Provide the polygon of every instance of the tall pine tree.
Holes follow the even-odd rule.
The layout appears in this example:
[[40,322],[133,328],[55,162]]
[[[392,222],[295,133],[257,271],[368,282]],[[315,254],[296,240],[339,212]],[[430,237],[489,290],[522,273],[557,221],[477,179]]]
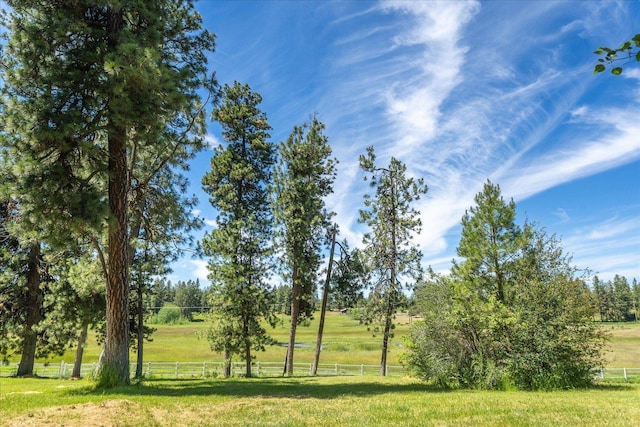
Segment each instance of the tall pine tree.
[[336,160],[331,158],[331,149],[328,143],[328,138],[324,133],[324,124],[314,115],[310,121],[301,126],[295,126],[287,140],[281,143],[279,149],[280,159],[274,174],[273,208],[277,226],[277,239],[282,256],[281,263],[285,278],[290,281],[292,293],[291,302],[291,318],[286,363],[286,374],[293,375],[295,339],[297,326],[304,317],[310,315],[321,259],[320,248],[326,242],[325,231],[329,226],[330,214],[325,210],[324,198],[332,192],[336,169]]
[[[169,153],[166,164],[180,156],[187,147],[199,148],[204,127],[198,89],[207,84],[206,53],[213,50],[214,37],[201,29],[201,19],[190,0],[149,2],[140,0],[99,4],[85,0],[62,4],[56,1],[8,1],[10,12],[4,26],[10,31],[3,57],[2,117],[7,158],[11,159],[10,172],[15,179],[10,194],[20,202],[24,228],[53,240],[64,240],[69,232],[100,237],[106,228],[106,338],[100,378],[103,385],[129,384],[129,273],[131,260],[129,248],[129,202],[136,180],[141,179],[127,166],[137,164],[131,157],[144,152]],[[179,160],[174,166],[184,166]]]
[[221,105],[214,109],[212,117],[222,125],[224,144],[214,148],[210,171],[206,173],[202,181],[204,189],[209,195],[209,201],[218,212],[216,227],[203,238],[203,247],[206,255],[210,257],[209,267],[212,284],[210,301],[212,308],[213,325],[208,334],[212,349],[224,352],[227,363],[234,354],[241,354],[246,363],[246,376],[251,377],[252,350],[264,350],[264,346],[271,341],[260,321],[264,319],[275,325],[275,318],[268,291],[268,283],[271,249],[269,245],[271,234],[272,218],[268,197],[268,189],[272,174],[271,170],[275,160],[275,146],[268,141],[270,128],[266,115],[258,108],[263,98],[248,87],[237,82],[233,86],[225,85],[222,90]]
[[421,276],[421,253],[411,241],[413,236],[420,231],[421,223],[418,211],[411,205],[428,191],[422,180],[406,176],[406,165],[397,159],[391,158],[388,167],[375,166],[376,157],[373,147],[368,147],[366,155],[360,155],[360,167],[365,173],[365,180],[369,180],[375,194],[365,194],[365,209],[360,211],[360,221],[369,227],[370,231],[364,235],[363,242],[366,246],[364,252],[373,273],[373,286],[371,299],[379,301],[381,314],[384,323],[382,352],[380,370],[381,375],[386,375],[388,346],[392,336],[393,318],[400,299],[403,286],[402,281],[408,279],[418,280]]
[[492,296],[502,303],[507,304],[510,299],[510,289],[513,285],[513,264],[516,260],[522,245],[521,230],[515,223],[515,204],[512,200],[507,203],[501,195],[499,186],[488,181],[484,184],[483,191],[475,196],[476,206],[471,207],[462,218],[462,234],[457,250],[458,255],[465,260],[460,264],[454,264],[453,273],[458,276],[471,280],[469,284],[486,299]]

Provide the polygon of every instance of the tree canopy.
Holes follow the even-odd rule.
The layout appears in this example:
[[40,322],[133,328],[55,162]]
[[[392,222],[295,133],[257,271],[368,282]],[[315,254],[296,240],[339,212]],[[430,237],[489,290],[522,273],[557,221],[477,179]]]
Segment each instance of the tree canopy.
[[2,115],[4,127],[1,137],[3,168],[11,178],[7,193],[20,204],[23,231],[45,236],[50,244],[64,241],[65,235],[91,236],[93,243],[100,243],[104,232],[107,317],[105,349],[101,367],[105,385],[129,383],[129,337],[130,203],[133,189],[148,182],[155,174],[140,174],[140,162],[159,161],[152,170],[158,171],[166,166],[177,168],[186,166],[185,160],[202,146],[204,126],[203,106],[198,89],[211,86],[205,55],[214,48],[214,36],[201,28],[202,20],[189,0],[148,2],[140,0],[101,5],[86,0],[63,4],[53,1],[8,1],[10,11],[2,24],[8,29],[6,45],[2,55]]
[[326,211],[324,198],[332,193],[336,170],[336,160],[332,158],[328,138],[324,133],[324,124],[314,115],[309,121],[301,126],[295,126],[287,139],[279,145],[279,159],[274,174],[272,201],[276,228],[277,249],[281,254],[281,269],[286,280],[290,281],[292,290],[290,331],[286,364],[286,370],[289,375],[293,375],[293,363],[296,329],[299,322],[306,316],[311,316],[313,309],[312,301],[321,260],[320,248],[325,242],[325,232],[330,226],[330,213]]
[[414,324],[407,342],[409,350],[405,361],[421,376],[446,386],[484,388],[500,388],[513,385],[523,389],[550,389],[586,386],[592,382],[591,370],[603,363],[604,333],[592,320],[595,313],[589,290],[585,283],[585,274],[571,264],[571,257],[563,253],[559,239],[533,224],[515,225],[515,204],[504,202],[498,186],[488,181],[475,199],[476,203],[462,218],[462,235],[458,248],[462,260],[453,264],[450,277],[432,273],[419,287],[417,293],[425,320]]
[[373,194],[365,194],[364,199],[365,209],[360,211],[359,221],[367,225],[370,230],[362,237],[365,248],[363,253],[372,276],[372,301],[384,322],[380,375],[386,375],[388,344],[392,334],[393,320],[403,287],[403,281],[408,279],[419,280],[422,274],[421,263],[421,254],[416,245],[411,242],[414,235],[420,232],[421,222],[418,212],[412,204],[428,191],[422,179],[415,179],[406,175],[406,165],[397,159],[392,157],[387,167],[375,166],[376,157],[373,147],[368,147],[366,154],[360,156],[360,166],[365,174],[364,179],[370,181],[370,186],[374,189]]
[[208,334],[212,349],[224,352],[227,359],[238,353],[242,354],[246,364],[246,376],[251,377],[252,349],[264,350],[264,346],[271,342],[260,320],[273,324],[275,319],[268,289],[268,282],[271,252],[271,239],[272,217],[267,191],[271,183],[272,167],[275,161],[275,146],[268,141],[270,128],[266,115],[259,107],[262,97],[248,86],[235,82],[232,86],[226,85],[222,88],[221,104],[213,110],[213,117],[222,125],[224,144],[214,148],[210,171],[205,174],[202,183],[212,205],[218,212],[216,227],[203,238],[204,253],[210,257],[208,266],[212,283],[210,300],[212,308],[213,327]]

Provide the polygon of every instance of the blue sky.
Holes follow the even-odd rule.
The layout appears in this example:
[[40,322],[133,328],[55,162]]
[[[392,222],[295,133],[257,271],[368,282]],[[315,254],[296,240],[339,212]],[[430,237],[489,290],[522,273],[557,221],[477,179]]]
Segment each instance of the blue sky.
[[[500,185],[504,196],[516,200],[519,222],[535,221],[562,238],[564,249],[573,255],[574,265],[589,268],[606,280],[617,274],[640,278],[640,63],[627,64],[621,77],[591,74],[598,57],[592,53],[600,45],[616,47],[640,31],[640,1],[575,2],[515,1],[468,2],[264,1],[201,1],[196,4],[208,29],[217,35],[217,49],[210,61],[221,83],[244,82],[263,97],[262,109],[268,115],[274,143],[285,139],[294,125],[302,124],[315,111],[324,123],[335,156],[339,161],[339,173],[327,207],[334,211],[343,236],[353,246],[360,245],[363,228],[356,222],[366,187],[356,161],[367,146],[374,145],[381,165],[393,156],[405,162],[411,174],[425,179],[430,191],[418,204],[423,224],[421,234],[415,238],[424,255],[424,264],[442,272],[448,270],[460,236],[460,219],[487,178]],[[213,228],[215,215],[199,185],[202,175],[209,169],[210,149],[193,160],[190,175],[193,190],[200,198],[199,214],[206,220],[205,230]],[[206,261],[186,258],[175,263],[171,280],[206,279]],[[210,122],[208,137],[213,145],[220,139],[219,126]]]

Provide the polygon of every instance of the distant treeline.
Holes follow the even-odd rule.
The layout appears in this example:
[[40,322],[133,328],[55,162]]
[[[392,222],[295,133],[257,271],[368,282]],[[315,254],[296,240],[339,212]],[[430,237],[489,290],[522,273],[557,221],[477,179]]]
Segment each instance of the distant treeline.
[[638,310],[640,307],[640,285],[634,277],[631,285],[625,276],[615,275],[613,279],[605,282],[594,276],[591,289],[594,302],[596,306],[600,321],[620,322],[625,321],[638,321]]
[[[159,278],[153,282],[151,288],[146,295],[146,306],[150,315],[157,315],[163,307],[176,307],[180,309],[180,315],[183,320],[194,321],[194,313],[207,313],[211,310],[210,296],[212,292],[210,286],[202,286],[199,280],[178,281],[174,283],[166,278]],[[273,287],[269,292],[274,311],[279,314],[290,315],[291,311],[291,298],[292,288],[284,283]],[[327,309],[332,310],[350,309],[365,304],[365,299],[361,292],[353,295],[346,295],[340,292],[335,292],[329,297]],[[309,306],[307,310],[311,313],[319,308],[320,302],[317,296],[308,302]]]

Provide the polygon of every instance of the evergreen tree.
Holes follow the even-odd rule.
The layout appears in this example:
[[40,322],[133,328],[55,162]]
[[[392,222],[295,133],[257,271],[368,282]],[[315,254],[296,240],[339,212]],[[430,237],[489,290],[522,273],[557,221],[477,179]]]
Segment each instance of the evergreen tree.
[[291,319],[285,372],[291,376],[293,372],[295,337],[297,325],[306,317],[311,315],[316,282],[321,260],[320,248],[325,241],[325,230],[329,227],[330,215],[325,211],[324,198],[332,192],[335,175],[335,159],[330,158],[331,150],[324,132],[324,125],[314,115],[310,121],[301,126],[295,126],[288,138],[279,145],[279,162],[274,174],[273,208],[277,227],[277,241],[282,255],[280,259],[285,278],[291,282]]
[[463,215],[461,236],[457,251],[462,260],[458,262],[454,260],[451,271],[453,306],[455,314],[454,324],[467,350],[460,357],[460,384],[494,388],[505,367],[509,345],[509,325],[513,323],[513,315],[510,309],[513,302],[517,268],[527,234],[527,229],[523,230],[515,224],[515,204],[513,200],[506,202],[501,194],[499,186],[488,181],[474,199],[476,203]]
[[282,284],[274,287],[271,292],[272,294],[273,302],[276,313],[291,316],[291,287],[286,284]]
[[634,320],[637,322],[640,316],[638,312],[640,309],[640,285],[635,277],[632,282],[631,288],[632,302],[634,316]]
[[267,188],[271,180],[271,170],[275,160],[275,148],[268,140],[270,127],[265,113],[260,110],[261,96],[245,85],[236,82],[233,86],[225,85],[222,90],[221,105],[214,109],[213,118],[221,124],[225,144],[214,148],[210,171],[204,176],[202,183],[212,205],[218,212],[217,227],[203,238],[203,247],[206,255],[210,257],[209,267],[212,284],[210,301],[214,323],[209,333],[212,349],[225,352],[226,362],[235,354],[241,353],[246,363],[246,376],[251,377],[252,349],[264,350],[264,345],[271,342],[260,322],[263,318],[274,325],[275,319],[268,291],[269,258],[271,253],[270,242],[272,217],[269,205]]
[[132,140],[134,147],[127,163],[131,180],[131,189],[128,201],[130,226],[128,235],[129,261],[131,266],[130,323],[131,341],[137,350],[136,377],[142,376],[144,348],[144,341],[149,339],[154,330],[144,325],[145,317],[149,315],[144,303],[145,297],[151,290],[152,277],[170,273],[169,264],[178,259],[193,242],[192,231],[202,226],[202,220],[194,216],[192,212],[198,202],[195,196],[187,197],[188,181],[179,170],[187,159],[191,158],[200,145],[198,140],[189,143],[173,131],[168,131],[166,135],[161,135],[151,149],[144,150],[140,149],[144,144],[143,138]]
[[20,355],[17,376],[32,375],[36,357],[47,357],[51,353],[61,353],[71,338],[67,332],[61,330],[62,325],[52,324],[48,329],[44,326],[49,316],[48,310],[57,303],[64,304],[64,295],[57,300],[49,298],[45,299],[55,286],[53,278],[49,271],[51,264],[45,261],[42,242],[35,238],[29,236],[19,239],[17,232],[17,226],[22,220],[18,204],[10,199],[5,198],[0,203],[0,354],[5,363],[9,356],[16,353]]
[[455,263],[452,272],[455,276],[468,281],[468,285],[476,291],[485,300],[494,297],[497,301],[508,305],[510,300],[510,289],[513,285],[514,279],[514,271],[513,264],[518,256],[522,240],[519,236],[523,233],[515,224],[515,204],[512,200],[507,203],[501,195],[499,186],[487,181],[484,185],[483,191],[477,194],[475,198],[476,206],[470,208],[462,218],[462,230],[461,237],[456,253],[465,260],[462,264]]
[[176,294],[173,301],[177,306],[181,308],[181,313],[182,317],[190,321],[193,321],[193,313],[198,312],[202,299],[202,291],[196,281],[190,280],[186,282],[179,281],[176,286]]
[[413,236],[420,231],[421,223],[418,212],[411,205],[428,191],[422,179],[416,179],[406,176],[406,165],[392,157],[388,167],[376,167],[375,162],[376,158],[373,147],[368,147],[366,155],[360,155],[360,166],[374,191],[374,195],[365,194],[365,209],[360,211],[360,221],[368,226],[370,231],[364,235],[363,242],[366,246],[364,255],[373,274],[374,282],[370,298],[380,303],[381,316],[384,323],[382,352],[380,370],[381,375],[386,375],[387,356],[389,340],[392,336],[393,317],[399,303],[403,286],[402,280],[407,279],[419,280],[421,276],[421,253],[411,241]]
[[633,309],[633,305],[631,289],[626,277],[622,276],[616,274],[613,279],[613,299],[614,321],[625,321],[633,319],[632,311]]
[[613,281],[609,280],[603,284],[603,299],[601,303],[603,308],[604,317],[604,321],[616,321],[615,296]]
[[355,307],[364,297],[364,290],[368,283],[366,261],[363,253],[359,248],[350,249],[346,239],[339,245],[341,250],[339,259],[335,261],[330,283],[329,304],[332,309],[346,309]]
[[[90,328],[97,328],[104,323],[105,313],[105,285],[103,271],[94,255],[90,252],[67,257],[63,264],[58,267],[55,274],[60,278],[56,285],[49,294],[50,298],[58,301],[50,312],[49,317],[54,320],[48,323],[55,323],[64,327],[68,333],[73,333],[71,344],[76,343],[76,352],[72,374],[73,378],[80,378],[83,356]],[[65,296],[63,303],[59,301]]]
[[[0,263],[2,267],[0,275],[0,329],[3,333],[0,337],[0,353],[5,361],[9,355],[16,353],[20,355],[18,375],[32,375],[35,358],[47,358],[54,353],[60,355],[71,345],[78,341],[77,360],[81,361],[84,343],[90,325],[97,325],[104,317],[104,277],[100,274],[97,279],[102,283],[102,292],[90,278],[94,277],[88,268],[81,268],[79,273],[77,265],[87,266],[82,246],[78,245],[75,252],[54,251],[43,243],[27,239],[22,242],[9,231],[19,232],[21,228],[16,226],[21,220],[17,203],[1,203],[0,208]],[[74,364],[74,375],[79,376],[79,366]]]
[[559,240],[529,223],[520,228],[514,222],[516,204],[504,202],[498,187],[488,182],[476,199],[477,205],[465,214],[459,252],[464,258],[458,263],[454,263],[450,277],[435,277],[425,287],[435,300],[426,305],[422,296],[420,304],[427,310],[424,322],[416,322],[412,328],[406,360],[420,375],[447,385],[489,388],[501,387],[507,380],[524,389],[548,389],[584,386],[592,382],[591,369],[602,363],[602,352],[605,336],[592,320],[595,310],[594,303],[578,269],[571,265],[571,258],[563,253]]
[[605,311],[606,293],[606,289],[605,284],[601,281],[597,275],[592,278],[592,294],[593,292],[595,306],[601,322],[605,322],[605,317],[606,309]]
[[172,284],[170,280],[166,280],[166,279],[162,277],[155,280],[151,286],[151,292],[149,296],[149,304],[152,308],[155,315],[159,311],[162,306],[167,302],[172,302],[175,298],[175,288]]
[[[100,376],[102,385],[129,384],[129,273],[131,261],[129,242],[129,203],[134,181],[140,178],[128,168],[139,154],[147,152],[170,153],[165,164],[202,145],[203,119],[198,89],[203,86],[206,70],[206,52],[213,49],[214,37],[201,29],[201,19],[190,0],[148,2],[140,0],[99,5],[85,0],[62,4],[54,1],[7,1],[12,10],[3,24],[10,32],[3,57],[2,120],[5,124],[2,145],[10,148],[3,154],[13,162],[11,195],[20,202],[24,218],[23,227],[50,240],[65,240],[72,233],[94,236],[95,243],[106,229],[106,281],[107,321],[105,348]],[[174,165],[184,166],[179,159]]]

